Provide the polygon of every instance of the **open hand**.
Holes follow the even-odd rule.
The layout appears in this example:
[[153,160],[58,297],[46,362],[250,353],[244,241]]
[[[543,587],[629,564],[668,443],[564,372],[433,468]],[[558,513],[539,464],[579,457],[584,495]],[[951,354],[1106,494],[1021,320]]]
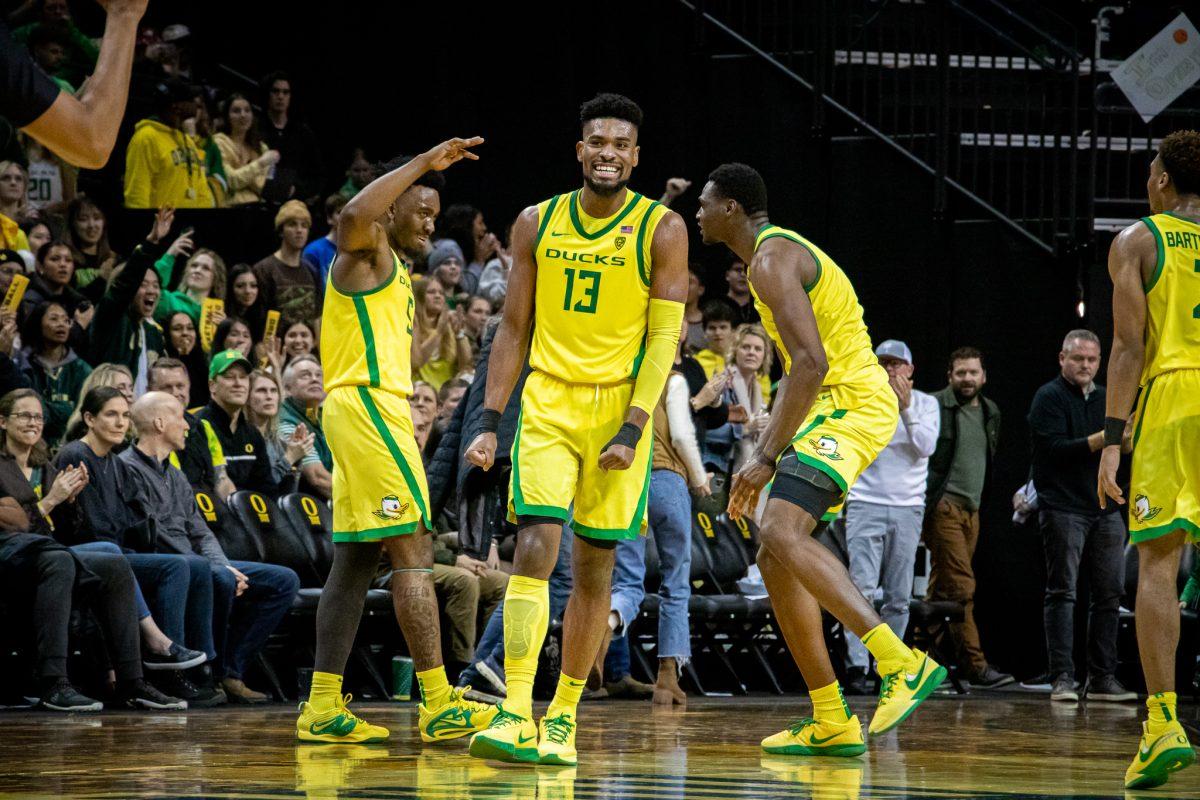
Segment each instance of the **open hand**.
[[157,210],[150,234],[146,237],[149,241],[157,243],[168,234],[173,224],[175,211],[172,206],[167,205]]

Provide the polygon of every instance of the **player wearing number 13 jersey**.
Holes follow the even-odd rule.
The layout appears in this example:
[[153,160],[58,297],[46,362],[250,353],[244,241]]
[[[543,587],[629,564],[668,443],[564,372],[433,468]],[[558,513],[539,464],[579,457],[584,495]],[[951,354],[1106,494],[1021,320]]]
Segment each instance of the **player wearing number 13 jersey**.
[[[582,140],[575,147],[584,175],[584,187],[526,209],[513,228],[513,258],[503,319],[492,346],[481,433],[467,450],[467,460],[486,469],[495,458],[497,422],[520,372],[527,341],[531,371],[522,393],[520,418],[512,450],[510,514],[518,524],[519,538],[504,608],[507,699],[490,728],[473,736],[470,752],[477,757],[556,764],[575,764],[575,715],[582,687],[603,640],[611,605],[609,589],[616,541],[639,537],[645,525],[652,439],[645,426],[661,395],[674,360],[687,290],[687,235],[681,217],[626,187],[639,156],[637,138],[643,115],[635,103],[620,95],[600,95],[581,107]],[[556,561],[562,528],[572,507],[574,583],[565,618],[561,677],[555,698],[538,728],[532,718],[532,683],[549,618],[548,579]]]

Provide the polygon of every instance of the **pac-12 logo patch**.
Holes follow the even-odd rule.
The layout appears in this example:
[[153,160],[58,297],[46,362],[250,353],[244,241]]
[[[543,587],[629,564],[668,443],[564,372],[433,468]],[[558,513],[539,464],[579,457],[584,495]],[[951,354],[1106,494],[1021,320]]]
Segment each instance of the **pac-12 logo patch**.
[[617,236],[614,241],[615,247],[618,251],[622,249],[627,240],[626,236]]
[[838,452],[838,443],[835,438],[828,436],[823,436],[816,440],[809,440],[809,444],[813,447],[817,454],[831,460],[842,460],[843,458]]
[[400,519],[409,507],[409,503],[402,503],[396,495],[388,495],[381,500],[381,506],[380,510],[372,512],[375,516],[385,519]]
[[1147,496],[1143,494],[1138,494],[1135,499],[1132,512],[1137,521],[1143,523],[1154,519],[1162,511],[1161,507],[1152,507],[1150,502]]

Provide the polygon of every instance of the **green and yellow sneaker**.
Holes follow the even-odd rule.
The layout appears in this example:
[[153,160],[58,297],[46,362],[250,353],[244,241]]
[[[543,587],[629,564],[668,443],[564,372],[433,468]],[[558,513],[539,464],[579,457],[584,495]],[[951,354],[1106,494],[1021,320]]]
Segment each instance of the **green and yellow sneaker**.
[[538,759],[538,727],[531,718],[506,711],[500,703],[496,707],[496,713],[489,727],[473,735],[468,753],[473,757],[508,762],[519,762],[536,763]]
[[381,726],[373,725],[359,718],[349,711],[347,706],[353,697],[348,694],[340,698],[339,703],[327,711],[318,713],[308,702],[302,702],[299,707],[300,713],[296,725],[298,739],[307,742],[358,744],[384,742],[389,736],[389,730]]
[[576,722],[573,714],[563,712],[554,717],[544,717],[539,724],[538,763],[544,765],[575,766],[577,762],[577,752],[575,746]]
[[1166,783],[1171,772],[1180,770],[1195,763],[1196,757],[1185,731],[1177,720],[1172,720],[1159,734],[1152,734],[1148,722],[1143,723],[1143,734],[1138,752],[1126,772],[1125,789],[1144,789],[1156,787]]
[[762,740],[761,745],[765,752],[775,755],[793,755],[851,757],[860,755],[866,751],[861,724],[857,716],[851,716],[846,723],[836,723],[806,718],[800,719],[784,730]]
[[423,703],[419,705],[419,729],[422,740],[427,743],[453,739],[486,729],[497,714],[497,707],[468,700],[463,696],[471,687],[454,687],[447,702],[435,709],[428,709]]
[[881,734],[897,726],[911,715],[921,703],[938,688],[947,676],[947,670],[922,651],[913,648],[914,657],[909,663],[880,661],[877,666],[881,679],[879,702],[869,726],[869,733],[873,735]]

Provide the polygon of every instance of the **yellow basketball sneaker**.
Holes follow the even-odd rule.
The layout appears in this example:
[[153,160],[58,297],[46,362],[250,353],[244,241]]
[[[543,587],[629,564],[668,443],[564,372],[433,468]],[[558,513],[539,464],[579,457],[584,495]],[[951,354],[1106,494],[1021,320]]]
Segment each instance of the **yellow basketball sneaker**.
[[918,705],[937,689],[947,676],[947,670],[922,651],[913,648],[914,659],[908,663],[879,661],[878,670],[882,680],[878,706],[869,726],[869,733],[873,735],[881,734],[895,727],[908,718]]
[[339,743],[349,743],[360,744],[386,741],[390,732],[384,727],[371,724],[359,718],[348,710],[347,706],[353,695],[347,694],[341,698],[339,703],[326,712],[318,712],[307,702],[302,702],[299,707],[300,713],[296,726],[298,739],[308,742]]
[[538,759],[538,727],[531,718],[509,712],[499,704],[489,727],[473,735],[468,753],[473,757],[508,762],[521,762],[536,763]]
[[1194,764],[1196,757],[1185,731],[1177,720],[1172,720],[1157,734],[1151,733],[1149,723],[1143,723],[1143,734],[1138,752],[1126,772],[1125,789],[1145,789],[1159,786],[1167,782],[1170,773]]
[[453,739],[484,730],[491,724],[497,713],[498,707],[465,699],[464,694],[471,690],[470,686],[452,688],[448,701],[436,709],[428,709],[423,703],[418,706],[419,716],[419,729],[422,741],[428,743]]
[[775,755],[831,756],[850,757],[862,754],[866,749],[861,724],[857,716],[851,716],[846,723],[837,723],[806,718],[800,719],[784,730],[762,740],[761,745],[765,752]]
[[574,715],[564,712],[554,717],[544,717],[539,724],[538,763],[544,765],[575,766],[577,762],[577,752],[575,746],[576,723]]

